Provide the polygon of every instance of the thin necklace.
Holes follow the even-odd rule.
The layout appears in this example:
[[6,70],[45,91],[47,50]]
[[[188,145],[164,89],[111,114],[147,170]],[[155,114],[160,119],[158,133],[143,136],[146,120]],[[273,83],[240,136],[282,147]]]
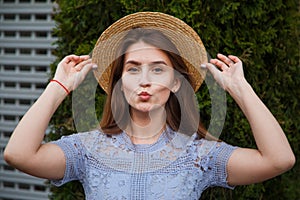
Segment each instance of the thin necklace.
[[142,140],[146,140],[154,138],[162,133],[163,133],[163,132],[165,129],[165,124],[160,131],[159,131],[155,134],[151,136],[145,137],[135,136],[131,134],[129,134],[126,130],[126,134],[131,138],[139,139]]

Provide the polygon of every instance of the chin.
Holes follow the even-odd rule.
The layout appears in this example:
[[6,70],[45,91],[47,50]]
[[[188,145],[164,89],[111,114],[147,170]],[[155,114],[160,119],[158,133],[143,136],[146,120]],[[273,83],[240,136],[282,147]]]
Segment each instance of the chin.
[[135,107],[136,109],[137,110],[141,112],[148,112],[156,110],[163,108],[163,105],[158,104],[154,104],[146,103],[147,104],[139,105]]
[[143,105],[141,106],[137,106],[136,109],[137,111],[144,112],[151,112],[149,111],[153,110],[153,106],[149,105]]

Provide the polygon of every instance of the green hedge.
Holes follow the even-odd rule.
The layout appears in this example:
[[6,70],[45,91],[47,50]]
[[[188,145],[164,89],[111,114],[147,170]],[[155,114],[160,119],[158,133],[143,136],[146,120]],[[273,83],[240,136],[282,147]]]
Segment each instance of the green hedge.
[[[208,51],[213,57],[219,52],[240,56],[244,63],[245,76],[259,96],[276,117],[286,133],[298,160],[299,160],[300,128],[300,108],[299,104],[300,90],[300,55],[299,48],[300,44],[299,35],[299,0],[288,0],[284,2],[280,0],[267,1],[259,0],[234,2],[222,0],[217,1],[161,0],[112,0],[108,1],[92,0],[62,0],[56,1],[60,8],[54,16],[57,26],[53,32],[58,38],[57,47],[54,53],[57,57],[57,61],[52,64],[51,69],[53,74],[59,60],[69,54],[89,54],[101,32],[116,20],[128,14],[139,11],[159,11],[173,15],[185,21],[195,29],[202,39]],[[295,167],[288,172],[264,183],[236,187],[233,191],[221,188],[212,188],[205,191],[201,199],[286,199],[293,200],[300,197],[299,162],[297,162]],[[256,147],[253,139],[249,125],[242,113],[233,100],[227,94],[227,108],[226,119],[221,138],[231,144],[243,147]],[[53,140],[76,131],[73,120],[72,111],[72,100],[70,95],[58,109],[51,122],[52,131],[47,138]],[[57,200],[65,200],[84,199],[82,188],[78,182],[73,182],[58,188],[52,187],[53,193],[50,198]],[[207,87],[204,83],[197,95],[200,101],[199,106],[204,123],[208,125],[210,118],[210,110],[211,104]],[[102,106],[105,99],[104,92],[98,87],[96,101],[97,117],[101,117]],[[87,83],[81,87],[89,87]],[[86,114],[91,113],[87,109]]]

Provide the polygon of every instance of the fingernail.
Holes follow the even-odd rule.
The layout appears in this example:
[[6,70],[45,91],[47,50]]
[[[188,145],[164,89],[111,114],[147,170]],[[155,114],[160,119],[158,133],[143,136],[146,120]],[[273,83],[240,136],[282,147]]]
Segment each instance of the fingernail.
[[201,64],[201,68],[206,68],[206,65],[205,64]]
[[95,63],[92,67],[94,69],[96,69],[98,67]]

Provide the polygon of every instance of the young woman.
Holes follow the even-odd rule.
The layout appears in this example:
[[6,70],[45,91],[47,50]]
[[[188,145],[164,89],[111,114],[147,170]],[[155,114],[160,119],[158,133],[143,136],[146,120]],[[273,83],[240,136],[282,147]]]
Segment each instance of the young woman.
[[[295,162],[295,158],[285,135],[276,120],[255,93],[244,77],[242,63],[238,57],[218,54],[216,59],[212,59],[207,63],[207,55],[199,37],[190,27],[180,20],[162,13],[143,12],[126,16],[107,29],[100,37],[93,52],[93,61],[87,56],[67,55],[59,64],[53,80],[48,85],[42,95],[24,116],[16,128],[4,152],[5,160],[13,166],[31,175],[49,179],[57,186],[73,180],[79,180],[83,185],[87,199],[199,199],[204,189],[214,186],[231,188],[235,186],[260,182],[281,174],[291,168]],[[216,80],[236,101],[249,121],[258,149],[251,149],[234,147],[211,137],[201,125],[198,114],[194,93],[202,83],[205,74],[204,68],[210,72]],[[98,66],[95,74],[101,86],[108,94],[102,119],[100,125],[101,129],[72,135],[51,143],[42,144],[44,133],[53,114],[68,93],[77,87],[91,69],[95,67],[95,62]]]

